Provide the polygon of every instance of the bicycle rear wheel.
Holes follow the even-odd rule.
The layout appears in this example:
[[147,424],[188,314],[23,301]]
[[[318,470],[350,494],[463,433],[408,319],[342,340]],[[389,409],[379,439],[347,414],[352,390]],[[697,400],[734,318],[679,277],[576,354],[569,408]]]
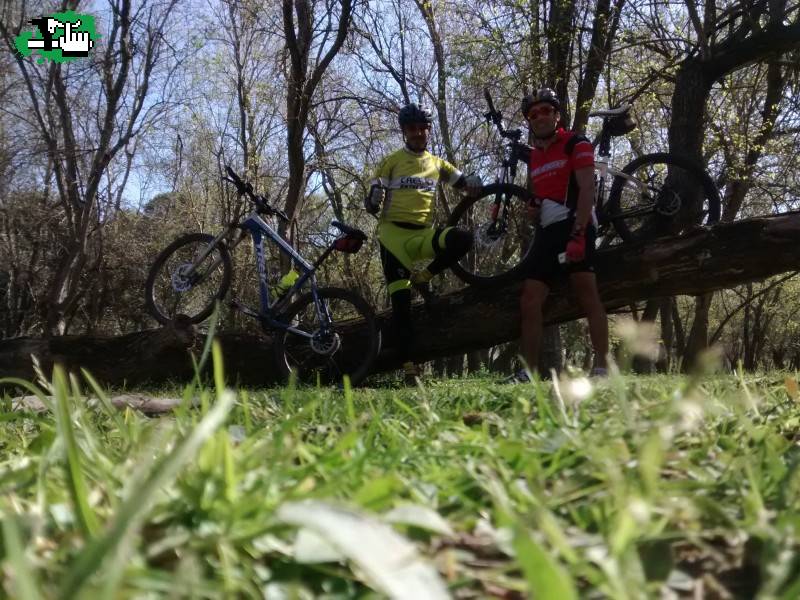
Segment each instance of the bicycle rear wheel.
[[607,209],[608,217],[623,240],[629,242],[653,237],[682,210],[692,210],[690,221],[704,225],[710,225],[717,222],[720,216],[720,197],[715,184],[706,171],[693,160],[684,156],[668,153],[653,153],[636,158],[622,169],[623,174],[615,177],[610,191]]
[[199,259],[214,241],[214,237],[207,234],[194,233],[183,236],[177,239],[159,254],[149,272],[145,286],[145,301],[148,312],[160,323],[165,325],[172,321],[178,314],[186,315],[192,323],[199,323],[209,317],[214,309],[215,302],[226,294],[231,282],[232,267],[229,252],[223,243],[218,243],[204,259]]
[[471,285],[486,287],[510,281],[519,274],[532,245],[534,228],[527,216],[527,207],[532,195],[525,189],[512,184],[497,183],[483,187],[480,197],[466,197],[454,210],[448,222],[448,226],[455,226],[472,232],[474,237],[473,247],[452,269],[456,276]]
[[[380,334],[373,311],[367,302],[355,293],[340,288],[321,288],[317,290],[318,304],[310,292],[305,294],[288,308],[281,320],[302,333],[281,330],[276,332],[273,338],[273,346],[278,369],[288,379],[293,372],[301,383],[341,384],[344,375],[348,375],[352,385],[357,385],[366,377],[380,350]],[[328,330],[322,326],[319,313],[320,309],[327,311],[332,324]]]

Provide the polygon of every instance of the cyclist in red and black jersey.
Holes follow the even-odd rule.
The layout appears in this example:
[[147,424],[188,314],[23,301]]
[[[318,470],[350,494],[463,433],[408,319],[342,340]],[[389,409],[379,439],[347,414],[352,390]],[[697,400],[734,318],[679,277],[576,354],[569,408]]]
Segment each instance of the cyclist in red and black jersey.
[[[537,230],[521,297],[521,349],[529,368],[537,371],[543,324],[542,308],[554,279],[565,272],[580,304],[587,316],[594,353],[593,375],[605,375],[608,349],[608,326],[606,313],[599,296],[593,265],[596,228],[594,209],[594,148],[586,138],[560,128],[560,101],[551,89],[544,88],[522,99],[522,112],[528,121],[534,140],[534,147],[530,153],[529,172],[536,201],[529,211],[531,218],[537,220]],[[516,377],[525,381],[527,375],[522,371]]]

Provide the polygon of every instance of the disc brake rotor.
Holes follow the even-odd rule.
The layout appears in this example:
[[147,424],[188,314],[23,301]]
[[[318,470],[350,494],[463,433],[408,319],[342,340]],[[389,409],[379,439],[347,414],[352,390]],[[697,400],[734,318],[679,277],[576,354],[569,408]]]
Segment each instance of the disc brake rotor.
[[338,333],[324,332],[321,330],[316,330],[312,336],[310,343],[313,351],[318,354],[325,355],[332,355],[340,349],[341,345],[341,339]]
[[502,244],[504,233],[497,223],[488,222],[477,226],[475,230],[475,243],[478,247],[490,249]]

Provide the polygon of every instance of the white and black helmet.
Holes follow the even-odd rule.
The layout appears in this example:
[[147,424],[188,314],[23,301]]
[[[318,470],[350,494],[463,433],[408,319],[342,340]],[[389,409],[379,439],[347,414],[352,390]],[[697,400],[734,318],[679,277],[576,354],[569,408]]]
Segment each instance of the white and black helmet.
[[551,104],[557,111],[560,110],[560,100],[554,91],[550,88],[542,88],[537,90],[532,94],[527,95],[522,99],[521,106],[522,115],[527,116],[530,109],[533,105],[543,102]]
[[409,124],[418,123],[431,124],[433,120],[432,112],[427,107],[421,106],[415,103],[410,103],[401,108],[398,114],[398,121],[401,128]]

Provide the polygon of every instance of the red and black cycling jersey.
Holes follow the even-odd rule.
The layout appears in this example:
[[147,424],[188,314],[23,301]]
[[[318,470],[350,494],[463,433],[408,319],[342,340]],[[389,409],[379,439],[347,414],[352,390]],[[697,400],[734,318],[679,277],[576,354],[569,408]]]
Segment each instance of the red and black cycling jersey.
[[577,200],[577,188],[573,174],[576,169],[594,166],[594,148],[588,140],[579,134],[559,128],[556,133],[556,139],[546,149],[534,148],[530,153],[529,172],[532,182],[534,195],[542,199],[541,225],[545,226],[566,219],[574,208]]

